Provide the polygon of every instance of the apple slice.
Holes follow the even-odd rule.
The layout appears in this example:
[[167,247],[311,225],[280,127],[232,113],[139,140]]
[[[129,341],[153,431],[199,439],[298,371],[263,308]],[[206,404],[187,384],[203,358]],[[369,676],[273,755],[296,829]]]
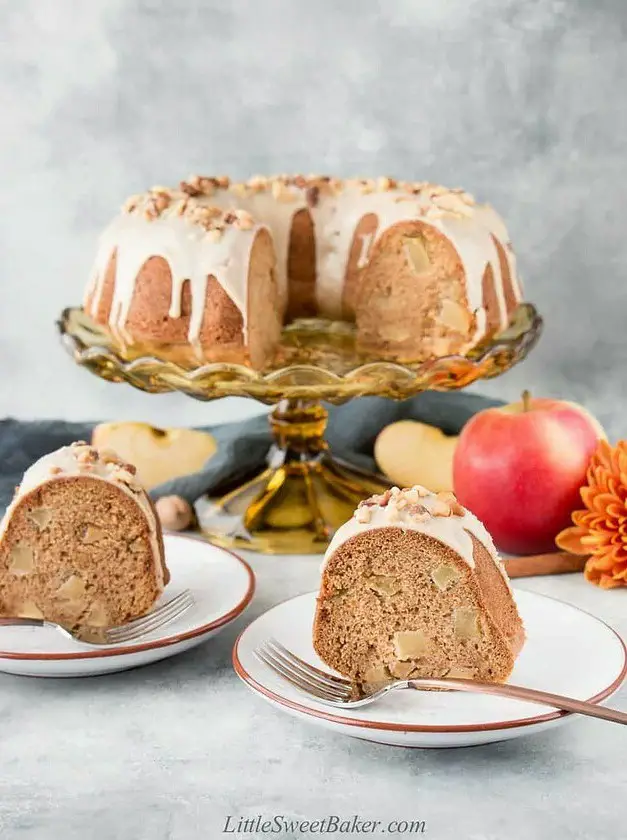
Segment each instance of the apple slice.
[[453,456],[458,438],[454,436],[447,436],[438,428],[414,420],[403,420],[391,424],[383,429],[377,437],[374,448],[375,459],[381,471],[395,484],[400,487],[410,487],[416,484],[420,484],[435,492],[453,490]]

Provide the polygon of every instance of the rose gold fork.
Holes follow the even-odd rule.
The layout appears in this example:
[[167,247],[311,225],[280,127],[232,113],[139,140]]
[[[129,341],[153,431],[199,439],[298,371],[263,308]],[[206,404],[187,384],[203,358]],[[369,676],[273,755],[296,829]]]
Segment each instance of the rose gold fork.
[[326,705],[351,709],[362,707],[377,701],[393,690],[442,688],[461,691],[496,695],[554,707],[558,709],[627,725],[627,713],[557,694],[508,684],[485,683],[468,679],[424,678],[395,681],[364,697],[354,700],[354,684],[342,677],[320,670],[301,659],[274,639],[270,639],[255,650],[256,657],[292,685],[315,700]]

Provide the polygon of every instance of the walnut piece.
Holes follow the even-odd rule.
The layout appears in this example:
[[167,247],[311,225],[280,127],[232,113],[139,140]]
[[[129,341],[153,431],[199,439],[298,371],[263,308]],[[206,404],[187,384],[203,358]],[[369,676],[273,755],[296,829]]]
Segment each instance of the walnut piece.
[[35,558],[34,551],[31,546],[21,543],[17,543],[11,551],[9,557],[10,562],[8,571],[14,575],[20,577],[28,575],[34,570],[35,562]]
[[457,582],[461,578],[461,573],[455,567],[448,564],[442,564],[435,568],[431,574],[431,577],[437,588],[441,591],[445,591]]
[[440,498],[436,498],[431,508],[431,514],[435,517],[448,517],[452,515],[452,510],[450,504],[446,501]]
[[28,513],[28,518],[32,520],[39,530],[41,531],[48,527],[53,517],[54,509],[50,508],[41,507],[39,508],[35,508]]
[[453,615],[455,635],[460,639],[466,640],[480,638],[481,634],[480,630],[477,610],[473,607],[466,606],[456,608]]
[[417,274],[421,274],[430,270],[431,264],[425,247],[424,240],[418,236],[413,237],[405,237],[403,240],[408,260],[413,269]]
[[369,589],[373,590],[381,595],[388,596],[394,595],[402,589],[402,584],[400,580],[390,575],[373,575],[365,580]]
[[86,592],[86,586],[84,581],[80,576],[73,574],[62,583],[56,591],[55,595],[60,599],[70,601],[75,601],[83,598]]
[[453,492],[449,491],[440,491],[437,495],[438,499],[442,500],[448,504],[451,510],[451,514],[455,516],[464,516],[466,512],[464,507],[459,502]]
[[393,640],[396,658],[403,661],[422,658],[429,651],[429,640],[421,629],[405,631],[399,631],[394,634]]
[[155,508],[162,526],[167,529],[176,531],[184,530],[192,524],[194,516],[192,507],[186,500],[178,496],[173,495],[163,497],[157,500]]

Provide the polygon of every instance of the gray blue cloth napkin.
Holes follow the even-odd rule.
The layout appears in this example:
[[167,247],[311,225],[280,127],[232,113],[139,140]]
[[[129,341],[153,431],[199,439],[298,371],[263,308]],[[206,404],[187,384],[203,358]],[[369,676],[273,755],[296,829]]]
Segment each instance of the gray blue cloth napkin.
[[[373,445],[379,431],[390,423],[403,419],[414,419],[439,427],[447,434],[456,434],[476,412],[503,402],[474,394],[426,392],[409,400],[398,402],[376,397],[359,398],[341,406],[328,406],[329,420],[326,436],[334,455],[359,467],[374,470]],[[192,502],[207,493],[217,493],[264,468],[272,440],[267,415],[261,415],[246,420],[205,428],[217,439],[217,451],[200,472],[168,482],[154,489],[151,494],[156,499],[173,493]],[[0,421],[0,513],[8,503],[21,477],[30,464],[46,453],[77,440],[89,440],[95,423],[72,423],[54,420],[38,421],[24,421],[8,418]]]

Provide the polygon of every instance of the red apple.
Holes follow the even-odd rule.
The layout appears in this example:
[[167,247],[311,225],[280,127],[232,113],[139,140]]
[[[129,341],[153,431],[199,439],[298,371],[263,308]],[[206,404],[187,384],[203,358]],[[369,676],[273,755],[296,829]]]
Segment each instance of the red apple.
[[462,429],[454,455],[453,474],[455,492],[460,502],[474,513],[485,525],[499,548],[511,554],[532,554],[555,550],[555,535],[571,524],[570,513],[581,506],[579,490],[585,481],[587,467],[598,440],[607,437],[599,422],[584,409],[575,403],[546,398],[531,398],[526,391],[521,402],[479,412]]

